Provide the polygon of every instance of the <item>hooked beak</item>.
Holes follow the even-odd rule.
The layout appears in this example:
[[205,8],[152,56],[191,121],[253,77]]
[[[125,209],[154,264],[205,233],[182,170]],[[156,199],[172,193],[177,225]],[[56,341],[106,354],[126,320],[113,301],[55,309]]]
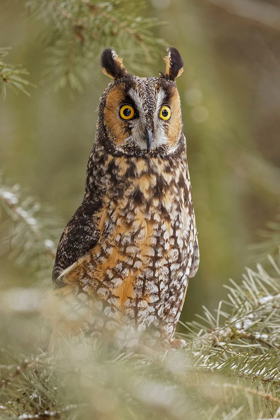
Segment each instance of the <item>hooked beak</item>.
[[147,144],[147,151],[148,153],[151,149],[151,145],[153,140],[153,135],[152,130],[148,129],[146,131],[146,135],[145,139]]

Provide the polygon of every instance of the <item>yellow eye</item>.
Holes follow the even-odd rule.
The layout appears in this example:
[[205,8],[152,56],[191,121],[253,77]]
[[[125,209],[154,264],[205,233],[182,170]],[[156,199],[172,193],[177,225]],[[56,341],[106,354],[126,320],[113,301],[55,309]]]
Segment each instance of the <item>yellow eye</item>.
[[171,116],[171,110],[168,106],[164,105],[161,108],[159,115],[160,118],[165,121],[169,120]]
[[129,120],[133,118],[135,114],[135,112],[132,106],[130,105],[123,105],[120,109],[120,117],[125,120]]

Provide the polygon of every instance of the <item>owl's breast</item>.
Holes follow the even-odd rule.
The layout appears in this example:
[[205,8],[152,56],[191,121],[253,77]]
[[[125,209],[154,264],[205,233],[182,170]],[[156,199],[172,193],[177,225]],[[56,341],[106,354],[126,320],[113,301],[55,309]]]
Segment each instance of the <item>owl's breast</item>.
[[[114,169],[108,178],[108,185],[104,196],[102,209],[98,215],[97,226],[99,233],[98,243],[79,262],[77,271],[74,269],[67,283],[79,284],[80,294],[93,309],[93,324],[89,326],[89,330],[114,331],[122,338],[140,333],[151,327],[156,329],[156,334],[166,337],[172,337],[182,308],[187,287],[193,253],[195,230],[188,172],[185,160],[180,160],[172,166],[164,161],[132,159],[128,162],[121,159],[113,164]],[[87,299],[88,295],[95,299]]]
[[108,312],[118,325],[120,313],[126,325],[133,323],[144,329],[150,325],[157,326],[164,321],[166,327],[166,335],[172,335],[182,307],[186,290],[192,260],[194,239],[194,230],[188,173],[185,162],[181,160],[175,168],[167,170],[166,165],[163,161],[148,167],[142,162],[133,161],[133,171],[129,168],[130,176],[125,176],[127,169],[122,168],[118,184],[108,192],[99,224],[100,238],[98,246],[93,249],[93,266],[92,275],[97,297],[107,302],[110,306]]
[[[172,277],[188,275],[194,239],[190,184],[185,160],[181,160],[172,168],[164,161],[153,159],[149,161],[131,159],[128,163],[122,161],[120,157],[114,167],[119,169],[114,173],[116,185],[109,189],[105,198],[103,211],[99,223],[101,255],[101,260],[106,260],[111,269],[116,260],[122,263],[125,268],[125,274],[129,270],[130,274],[139,278],[140,274],[154,278],[164,274],[165,282],[169,279],[170,274],[166,274],[167,268],[173,272]],[[102,256],[105,251],[107,255]]]

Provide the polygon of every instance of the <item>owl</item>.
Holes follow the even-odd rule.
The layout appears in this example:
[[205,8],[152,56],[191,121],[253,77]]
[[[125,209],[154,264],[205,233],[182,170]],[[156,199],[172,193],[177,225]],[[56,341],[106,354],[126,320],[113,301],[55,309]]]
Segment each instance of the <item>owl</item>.
[[54,303],[49,315],[55,331],[66,331],[73,335],[82,331],[86,337],[98,336],[114,338],[118,342],[131,348],[142,342],[154,346],[159,342],[168,345],[175,344],[174,334],[185,299],[189,278],[196,274],[199,264],[199,251],[186,150],[186,140],[182,130],[181,103],[175,80],[183,71],[183,61],[177,49],[169,47],[166,59],[166,70],[157,77],[143,78],[127,73],[122,60],[113,49],[107,49],[101,54],[102,71],[113,80],[100,98],[96,137],[88,161],[84,200],[67,225],[60,239],[53,271],[55,290],[53,294]]

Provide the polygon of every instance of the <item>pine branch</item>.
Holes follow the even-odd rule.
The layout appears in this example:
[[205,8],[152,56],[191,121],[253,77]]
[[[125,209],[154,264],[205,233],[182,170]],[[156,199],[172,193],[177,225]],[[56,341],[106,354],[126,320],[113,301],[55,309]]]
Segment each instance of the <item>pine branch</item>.
[[[30,414],[24,413],[24,415],[21,415],[16,419],[21,420],[25,420],[23,419],[30,420],[43,420],[52,419],[50,420],[57,419],[61,419],[63,414],[67,413],[70,411],[80,408],[80,406],[74,404],[70,404],[63,408],[64,409],[51,411],[46,410],[43,412],[39,412],[35,414]],[[84,404],[83,407],[85,406]]]
[[[259,264],[256,270],[247,269],[241,285],[231,281],[228,286],[228,300],[220,303],[215,314],[204,308],[204,315],[192,323],[185,325],[187,333],[179,335],[187,340],[186,350],[153,354],[151,359],[142,355],[121,353],[112,343],[107,343],[99,339],[93,339],[88,345],[86,337],[82,336],[78,346],[73,338],[65,337],[62,341],[60,354],[54,356],[41,352],[38,357],[25,357],[19,354],[11,355],[11,350],[0,352],[0,396],[1,400],[0,419],[48,419],[53,418],[72,420],[77,418],[102,420],[112,418],[119,420],[144,419],[158,420],[164,418],[179,420],[237,419],[242,420],[276,417],[280,399],[280,269],[271,257],[269,257],[274,272],[270,274]],[[46,241],[55,236],[51,227],[40,212],[39,207],[31,198],[23,199],[19,186],[9,187],[1,179],[0,188],[0,204],[3,219],[11,224],[10,248],[24,254],[27,262],[34,259],[53,260],[54,253],[46,247]],[[18,242],[22,237],[33,245],[26,251]],[[10,332],[13,336],[13,324],[9,322]]]
[[5,388],[10,384],[11,384],[13,380],[15,380],[18,376],[22,374],[28,369],[34,367],[34,362],[31,362],[27,360],[25,360],[19,367],[18,365],[12,375],[9,376],[0,383],[0,390],[1,388]]
[[0,48],[0,91],[4,99],[7,93],[7,88],[9,88],[16,93],[20,91],[29,96],[30,96],[29,92],[25,88],[29,86],[36,87],[23,77],[29,75],[28,71],[19,65],[15,65],[9,64],[4,61],[9,52],[10,48]]
[[[255,415],[273,415],[280,401],[275,388],[265,387],[239,379],[234,382],[224,374],[213,373],[205,375],[202,368],[193,369],[191,362],[184,353],[179,351],[164,355],[159,354],[157,360],[152,361],[142,356],[137,359],[131,355],[117,355],[116,351],[108,353],[104,347],[97,345],[93,352],[84,345],[77,347],[69,342],[61,351],[62,359],[53,359],[49,365],[29,369],[24,375],[16,375],[13,388],[3,388],[2,394],[5,411],[13,418],[39,418],[50,413],[63,417],[64,412],[73,410],[73,418],[94,419],[110,418],[125,419],[135,418],[143,420],[148,417],[152,419],[210,419],[214,409],[216,412],[215,419],[231,418],[232,413],[244,414],[238,420],[256,418],[249,415],[251,406],[256,407]],[[24,411],[17,412],[19,394],[24,402]]]
[[0,216],[5,223],[2,223],[1,230],[2,253],[6,253],[16,264],[21,265],[28,263],[41,272],[50,267],[55,256],[56,250],[55,241],[56,243],[60,231],[58,222],[49,209],[42,210],[40,204],[31,197],[22,198],[21,187],[17,184],[11,187],[6,185],[0,177]]
[[45,38],[44,43],[49,54],[45,76],[51,75],[55,90],[69,86],[75,90],[81,91],[84,85],[92,80],[95,68],[99,69],[100,53],[103,48],[113,46],[123,57],[129,57],[128,63],[132,70],[145,73],[158,57],[158,49],[165,45],[164,41],[155,37],[153,30],[159,23],[155,19],[141,17],[144,3],[131,4],[128,0],[113,0],[105,3],[101,3],[95,0],[91,1],[81,0],[67,0],[62,2],[57,0],[45,0],[40,4],[35,0],[27,0],[26,4],[32,14],[38,18],[43,19],[46,25],[43,33]]
[[203,322],[195,321],[184,326],[190,331],[186,336],[189,342],[188,350],[195,360],[195,365],[215,371],[226,372],[233,375],[237,372],[240,377],[264,382],[277,384],[280,380],[280,297],[280,269],[270,257],[275,276],[269,275],[259,264],[256,271],[248,269],[241,286],[231,281],[231,286],[226,286],[229,291],[227,302],[221,302],[215,316],[204,307],[204,316],[198,318]]
[[185,350],[153,354],[152,358],[142,355],[121,353],[113,345],[96,338],[88,345],[86,337],[81,336],[80,345],[74,339],[65,337],[61,344],[60,353],[55,357],[42,353],[39,359],[33,358],[26,359],[16,354],[16,365],[9,362],[10,354],[6,352],[6,359],[2,364],[2,390],[4,418],[46,418],[51,413],[61,419],[88,418],[102,419],[107,418],[143,420],[147,418],[158,420],[164,418],[180,420],[187,418],[191,420],[202,419],[235,419],[242,420],[277,417],[277,411],[280,401],[280,354],[279,349],[280,333],[280,268],[271,260],[275,271],[272,277],[259,265],[256,271],[248,269],[240,286],[231,280],[227,302],[221,302],[215,315],[205,308],[203,318],[185,326],[190,332],[183,335],[188,344]]
[[142,44],[144,50],[145,50],[148,61],[149,63],[149,51],[145,44],[145,43],[141,34],[134,31],[119,20],[113,16],[111,16],[107,13],[103,11],[102,10],[101,8],[89,2],[84,0],[80,0],[82,4],[83,4],[89,8],[94,14],[97,13],[99,14],[109,21],[113,24],[114,24],[120,29],[126,32],[127,34],[132,36],[138,41]]
[[[245,387],[238,385],[230,384],[226,383],[228,384],[223,384],[223,388],[224,387],[231,389],[236,389],[241,391],[247,393],[258,396],[265,399],[276,403],[280,405],[280,398],[278,398],[268,393],[262,392],[255,389],[253,389]],[[213,385],[216,386],[216,384]]]

